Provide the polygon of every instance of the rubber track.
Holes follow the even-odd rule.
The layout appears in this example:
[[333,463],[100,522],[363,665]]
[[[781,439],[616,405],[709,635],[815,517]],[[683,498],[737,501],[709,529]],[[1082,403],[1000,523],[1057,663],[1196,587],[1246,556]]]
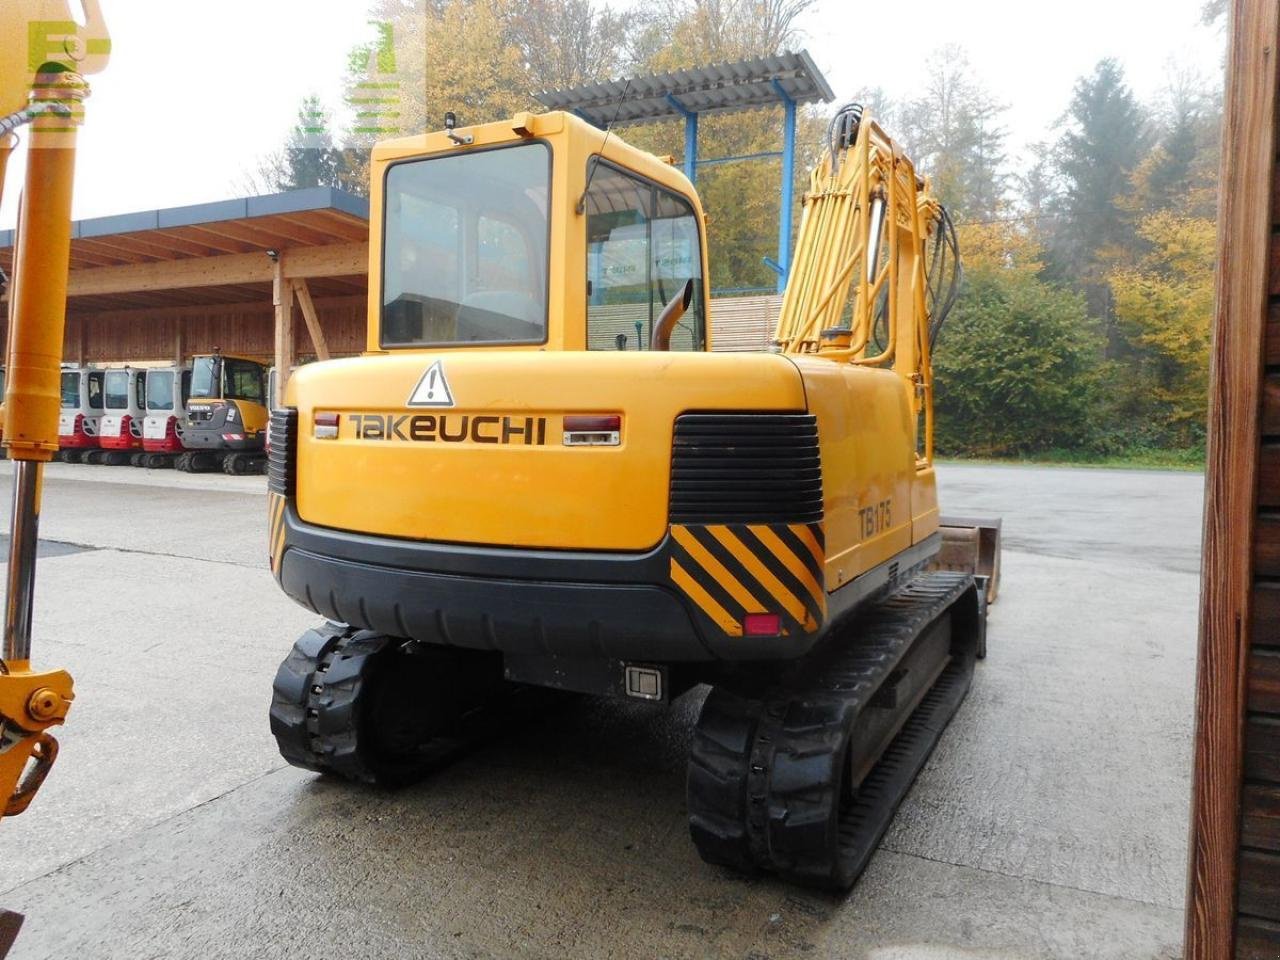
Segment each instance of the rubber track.
[[330,772],[355,780],[375,782],[376,776],[359,758],[357,701],[373,657],[391,641],[387,636],[331,623],[304,632],[280,666],[273,685],[270,725],[283,758],[293,765],[319,772]]
[[[741,869],[776,872],[789,880],[819,886],[847,889],[865,867],[898,806],[967,691],[973,670],[974,651],[980,631],[973,578],[964,574],[936,573],[921,577],[862,614],[760,697],[744,696],[717,686],[706,699],[694,736],[690,760],[688,790],[691,835],[704,860]],[[953,619],[953,654],[946,669],[872,769],[846,809],[838,813],[848,734],[879,688],[922,632],[950,609],[961,611],[965,603],[973,606],[972,617]],[[955,643],[962,639],[968,645],[957,653]]]
[[[361,739],[362,698],[379,657],[389,655],[403,639],[329,622],[303,633],[279,667],[273,685],[270,725],[283,758],[294,766],[364,782],[395,786],[414,781],[480,742],[517,727],[546,711],[547,706],[572,701],[562,694],[504,684],[477,698],[464,697],[439,732],[402,762],[374,757]],[[441,647],[422,647],[409,656],[427,658],[435,667],[419,696],[431,698],[446,697],[467,685],[467,653]]]

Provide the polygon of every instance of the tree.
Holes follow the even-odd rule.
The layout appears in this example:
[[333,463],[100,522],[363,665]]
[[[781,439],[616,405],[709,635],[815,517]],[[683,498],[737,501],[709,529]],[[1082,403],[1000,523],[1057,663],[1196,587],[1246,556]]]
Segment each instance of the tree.
[[520,51],[533,91],[565,89],[605,79],[618,70],[631,66],[628,37],[639,20],[637,15],[594,4],[589,0],[524,0],[523,4],[508,4],[505,17],[505,33]]
[[1138,266],[1115,271],[1110,278],[1118,331],[1131,349],[1116,407],[1116,420],[1140,428],[1142,443],[1159,446],[1190,447],[1203,444],[1207,400],[1210,322],[1213,308],[1216,223],[1211,218],[1181,216],[1167,210],[1145,217],[1138,232],[1152,249]]
[[351,166],[346,152],[335,146],[329,129],[330,115],[314,94],[304,98],[298,110],[298,122],[290,133],[282,149],[264,159],[255,177],[249,177],[249,185],[257,191],[278,192],[322,186],[351,188]]
[[1066,118],[1067,128],[1057,143],[1055,165],[1062,189],[1054,208],[1059,217],[1050,248],[1051,260],[1061,276],[1070,278],[1084,289],[1094,316],[1106,317],[1108,310],[1105,276],[1125,256],[1134,239],[1134,216],[1116,201],[1130,189],[1131,177],[1145,150],[1147,139],[1144,113],[1124,81],[1123,71],[1117,60],[1103,59],[1091,76],[1078,80]]
[[977,456],[1023,456],[1061,448],[1082,448],[1091,442],[1102,342],[1080,295],[1042,280],[1040,253],[1033,239],[1006,223],[961,228],[961,243],[967,262],[965,290],[939,337],[934,359],[938,449],[942,454]]
[[954,44],[941,47],[931,55],[923,94],[907,102],[899,112],[897,138],[901,140],[918,169],[930,177],[936,193],[958,221],[995,219],[1004,206],[1007,183],[1005,147],[1006,132],[999,121],[1006,107],[995,100],[975,78],[964,49]]

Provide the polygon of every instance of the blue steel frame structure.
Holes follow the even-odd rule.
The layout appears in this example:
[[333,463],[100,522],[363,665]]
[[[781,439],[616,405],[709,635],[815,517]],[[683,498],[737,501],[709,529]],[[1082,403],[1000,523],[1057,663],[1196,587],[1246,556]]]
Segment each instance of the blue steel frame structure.
[[[833,101],[834,94],[806,51],[617,80],[534,95],[547,108],[567,110],[604,130],[613,122],[624,125],[682,119],[684,123],[684,173],[695,185],[699,167],[766,159],[781,159],[780,200],[777,257],[764,260],[777,274],[777,291],[785,290],[791,258],[793,233],[796,120],[797,106],[802,103]],[[705,114],[738,112],[781,104],[784,113],[781,150],[714,158],[700,158],[698,148],[699,117]]]

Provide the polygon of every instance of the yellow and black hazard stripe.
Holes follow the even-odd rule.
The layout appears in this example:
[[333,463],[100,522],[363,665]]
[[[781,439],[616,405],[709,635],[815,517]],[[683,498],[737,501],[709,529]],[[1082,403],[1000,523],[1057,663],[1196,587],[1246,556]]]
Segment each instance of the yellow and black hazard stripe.
[[283,553],[285,540],[285,529],[284,514],[287,501],[286,497],[274,492],[268,492],[268,515],[269,520],[268,539],[270,569],[278,579],[280,562]]
[[750,613],[780,613],[785,635],[812,633],[820,628],[826,617],[824,536],[821,523],[789,524],[672,525],[670,543],[670,574],[672,583],[727,635],[741,636],[743,618]]

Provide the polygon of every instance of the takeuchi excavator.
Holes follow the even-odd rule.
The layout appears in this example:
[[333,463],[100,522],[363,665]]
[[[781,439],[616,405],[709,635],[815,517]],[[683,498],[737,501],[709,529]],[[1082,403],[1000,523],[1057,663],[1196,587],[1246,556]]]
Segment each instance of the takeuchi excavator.
[[396,785],[423,776],[469,740],[499,705],[528,685],[665,704],[697,685],[710,685],[694,734],[687,791],[691,836],[704,860],[838,889],[853,883],[967,689],[985,646],[986,603],[995,590],[998,528],[941,524],[934,471],[931,351],[955,294],[959,255],[949,218],[901,150],[858,105],[837,114],[809,186],[772,353],[712,353],[706,222],[695,188],[678,169],[567,113],[555,112],[385,142],[372,151],[369,322],[365,355],[302,366],[288,380],[284,407],[272,412],[269,473],[269,565],[285,593],[326,620],[296,641],[276,677],[270,721],[282,755],[292,764],[361,781]]

